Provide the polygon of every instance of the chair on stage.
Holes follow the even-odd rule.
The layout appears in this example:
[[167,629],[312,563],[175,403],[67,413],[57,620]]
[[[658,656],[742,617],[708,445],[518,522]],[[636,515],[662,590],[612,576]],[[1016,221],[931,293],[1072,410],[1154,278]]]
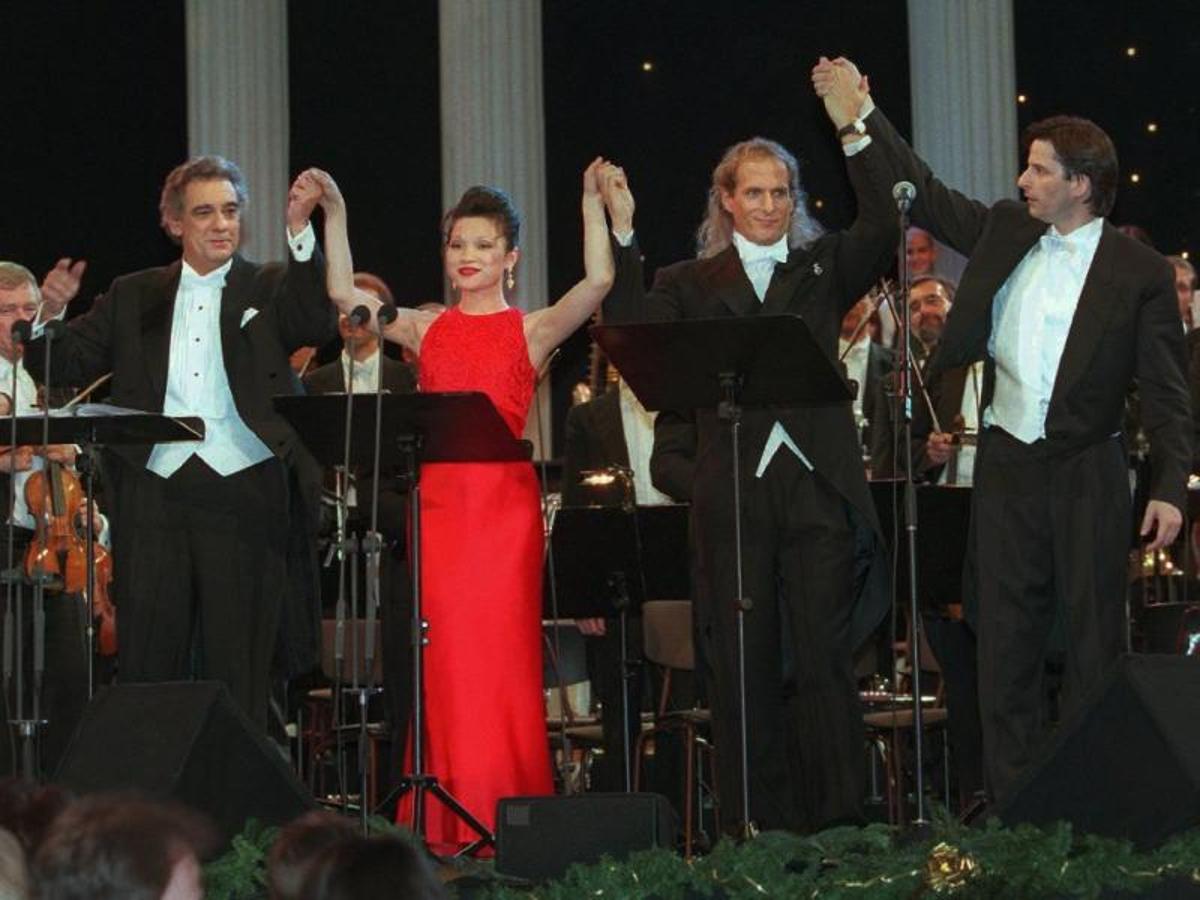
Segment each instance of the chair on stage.
[[[322,671],[331,686],[314,688],[307,692],[303,708],[303,718],[298,727],[303,775],[307,776],[307,784],[319,801],[328,796],[330,771],[339,794],[346,792],[351,781],[345,775],[345,770],[354,771],[356,767],[348,764],[356,755],[357,740],[360,732],[358,696],[352,690],[351,666],[356,658],[361,669],[363,664],[366,633],[365,620],[346,620],[343,637],[343,664],[340,672],[336,658],[336,619],[323,619],[322,624]],[[374,810],[378,801],[378,785],[377,772],[380,744],[391,738],[385,721],[367,719],[367,809]],[[360,675],[359,686],[365,688],[369,700],[382,693],[381,623],[378,619],[373,623],[375,654],[372,669],[364,678]],[[340,727],[336,720],[334,689],[340,682],[343,692]],[[342,744],[341,759],[338,753],[339,732]],[[367,708],[369,718],[372,704],[368,701]],[[344,768],[339,779],[339,767]]]
[[[911,740],[914,724],[914,712],[911,700],[911,668],[909,648],[910,635],[895,645],[896,652],[894,692],[868,692],[860,695],[867,709],[863,716],[869,748],[878,752],[884,764],[889,822],[894,825],[904,825],[906,793],[903,745]],[[937,675],[938,687],[933,695],[923,695],[922,723],[925,731],[940,731],[943,756],[944,795],[948,806],[950,802],[948,719],[941,668],[922,630],[920,660],[922,673]]]
[[573,621],[543,622],[544,665],[543,674],[546,702],[547,730],[555,763],[556,775],[562,793],[580,793],[586,790],[595,753],[603,751],[603,729],[599,718],[590,712],[591,698],[584,639]]
[[[711,715],[709,710],[696,708],[669,710],[673,671],[695,671],[695,651],[692,629],[692,604],[686,600],[654,600],[644,602],[642,608],[645,661],[659,667],[662,673],[662,686],[651,725],[643,729],[636,744],[633,786],[635,792],[639,790],[642,771],[649,743],[661,735],[682,734],[684,749],[683,805],[685,858],[690,859],[693,853],[695,824],[703,809],[703,797],[708,796],[713,804],[715,832],[720,833],[719,807],[716,792],[716,752],[711,736]],[[709,782],[705,782],[702,774],[707,759]]]

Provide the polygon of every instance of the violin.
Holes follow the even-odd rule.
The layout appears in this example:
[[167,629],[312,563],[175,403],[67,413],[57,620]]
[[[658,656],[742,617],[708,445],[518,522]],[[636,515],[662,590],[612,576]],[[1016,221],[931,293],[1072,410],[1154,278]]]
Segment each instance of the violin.
[[[47,459],[45,468],[31,473],[25,485],[24,493],[27,506],[35,521],[35,535],[25,555],[25,571],[32,577],[58,576],[62,583],[61,591],[87,595],[87,551],[84,534],[78,524],[80,512],[86,507],[84,493],[77,475],[60,462]],[[112,556],[97,540],[93,540],[95,567],[93,609],[99,624],[97,649],[102,657],[116,654],[116,612],[109,593],[112,576]]]

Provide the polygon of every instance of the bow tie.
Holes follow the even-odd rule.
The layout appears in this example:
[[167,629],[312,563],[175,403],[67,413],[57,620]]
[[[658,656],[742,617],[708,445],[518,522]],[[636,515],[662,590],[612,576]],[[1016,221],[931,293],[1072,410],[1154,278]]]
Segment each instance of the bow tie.
[[1068,239],[1060,235],[1047,232],[1040,236],[1039,241],[1041,247],[1045,252],[1052,253],[1062,253],[1068,255],[1072,255],[1075,251],[1075,245]]
[[188,269],[182,270],[180,284],[182,288],[197,289],[214,289],[221,290],[224,286],[228,270],[228,266],[223,266],[204,275],[200,275]]
[[774,263],[785,263],[789,255],[785,240],[772,245],[766,246],[756,244],[749,247],[739,247],[739,254],[744,266],[758,265],[770,261]]

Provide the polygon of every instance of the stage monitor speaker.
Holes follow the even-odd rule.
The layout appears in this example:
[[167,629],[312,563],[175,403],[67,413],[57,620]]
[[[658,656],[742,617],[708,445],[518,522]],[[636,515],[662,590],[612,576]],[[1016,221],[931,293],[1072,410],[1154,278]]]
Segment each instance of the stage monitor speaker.
[[1024,822],[1043,825],[1059,820],[1070,821],[1076,831],[1130,839],[1140,847],[1156,846],[1169,836],[1200,823],[1200,715],[1200,657],[1127,654],[1074,714],[1068,716],[993,811],[1006,825]]
[[676,829],[674,812],[664,796],[648,793],[599,793],[567,796],[504,797],[499,801],[497,823],[496,871],[500,874],[537,881],[560,877],[572,863],[595,863],[604,854],[621,860],[633,851],[672,846]]
[[249,817],[266,824],[284,824],[313,807],[312,797],[278,751],[233,702],[225,687],[215,681],[120,685],[103,689],[91,701],[67,748],[54,781],[80,794],[114,790],[133,790],[179,802],[211,816],[227,839],[240,832]]

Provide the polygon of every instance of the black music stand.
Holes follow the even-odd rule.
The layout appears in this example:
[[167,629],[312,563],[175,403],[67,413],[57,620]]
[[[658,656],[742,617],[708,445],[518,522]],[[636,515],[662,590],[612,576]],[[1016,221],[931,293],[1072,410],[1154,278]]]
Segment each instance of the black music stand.
[[[7,438],[14,445],[73,444],[81,446],[75,466],[83,477],[85,490],[86,614],[85,641],[87,649],[87,697],[94,695],[95,617],[95,550],[93,544],[93,525],[95,502],[95,450],[97,446],[125,446],[201,440],[204,434],[203,420],[197,417],[175,417],[143,412],[105,404],[82,404],[44,414],[8,417]],[[22,769],[26,778],[35,779],[33,749],[38,729],[43,725],[40,709],[40,684],[44,662],[44,618],[42,614],[42,593],[48,583],[45,575],[38,575],[33,582],[34,625],[33,636],[34,683],[30,717],[25,716],[23,632],[20,613],[22,588],[28,580],[19,562],[0,576],[8,586],[10,597],[16,596],[16,621],[13,603],[7,603],[4,615],[4,639],[5,681],[13,660],[15,644],[16,688],[15,718],[8,723],[16,728],[22,744]]]
[[748,734],[746,706],[744,619],[753,601],[744,595],[741,508],[740,430],[742,409],[747,406],[818,405],[850,401],[853,394],[832,360],[817,343],[799,316],[752,316],[591,327],[590,332],[647,410],[716,408],[718,418],[730,423],[736,569],[736,625],[737,629],[742,807],[744,836],[755,833],[749,814]]
[[[409,512],[413,598],[413,691],[412,760],[413,772],[404,774],[393,796],[399,797],[411,790],[414,794],[412,831],[425,841],[425,794],[432,793],[480,837],[457,852],[456,858],[495,843],[495,836],[439,783],[437,776],[424,771],[423,647],[432,639],[421,611],[421,582],[420,465],[426,462],[495,462],[530,461],[533,449],[527,442],[514,438],[486,394],[475,392],[386,395],[363,394],[354,397],[352,446],[359,449],[350,462],[372,463],[377,403],[381,411],[381,445],[399,450],[397,472],[410,488]],[[347,401],[344,395],[329,394],[308,397],[284,396],[274,398],[275,408],[301,433],[313,438],[307,448],[319,459],[342,459],[345,435],[338,432]]]

